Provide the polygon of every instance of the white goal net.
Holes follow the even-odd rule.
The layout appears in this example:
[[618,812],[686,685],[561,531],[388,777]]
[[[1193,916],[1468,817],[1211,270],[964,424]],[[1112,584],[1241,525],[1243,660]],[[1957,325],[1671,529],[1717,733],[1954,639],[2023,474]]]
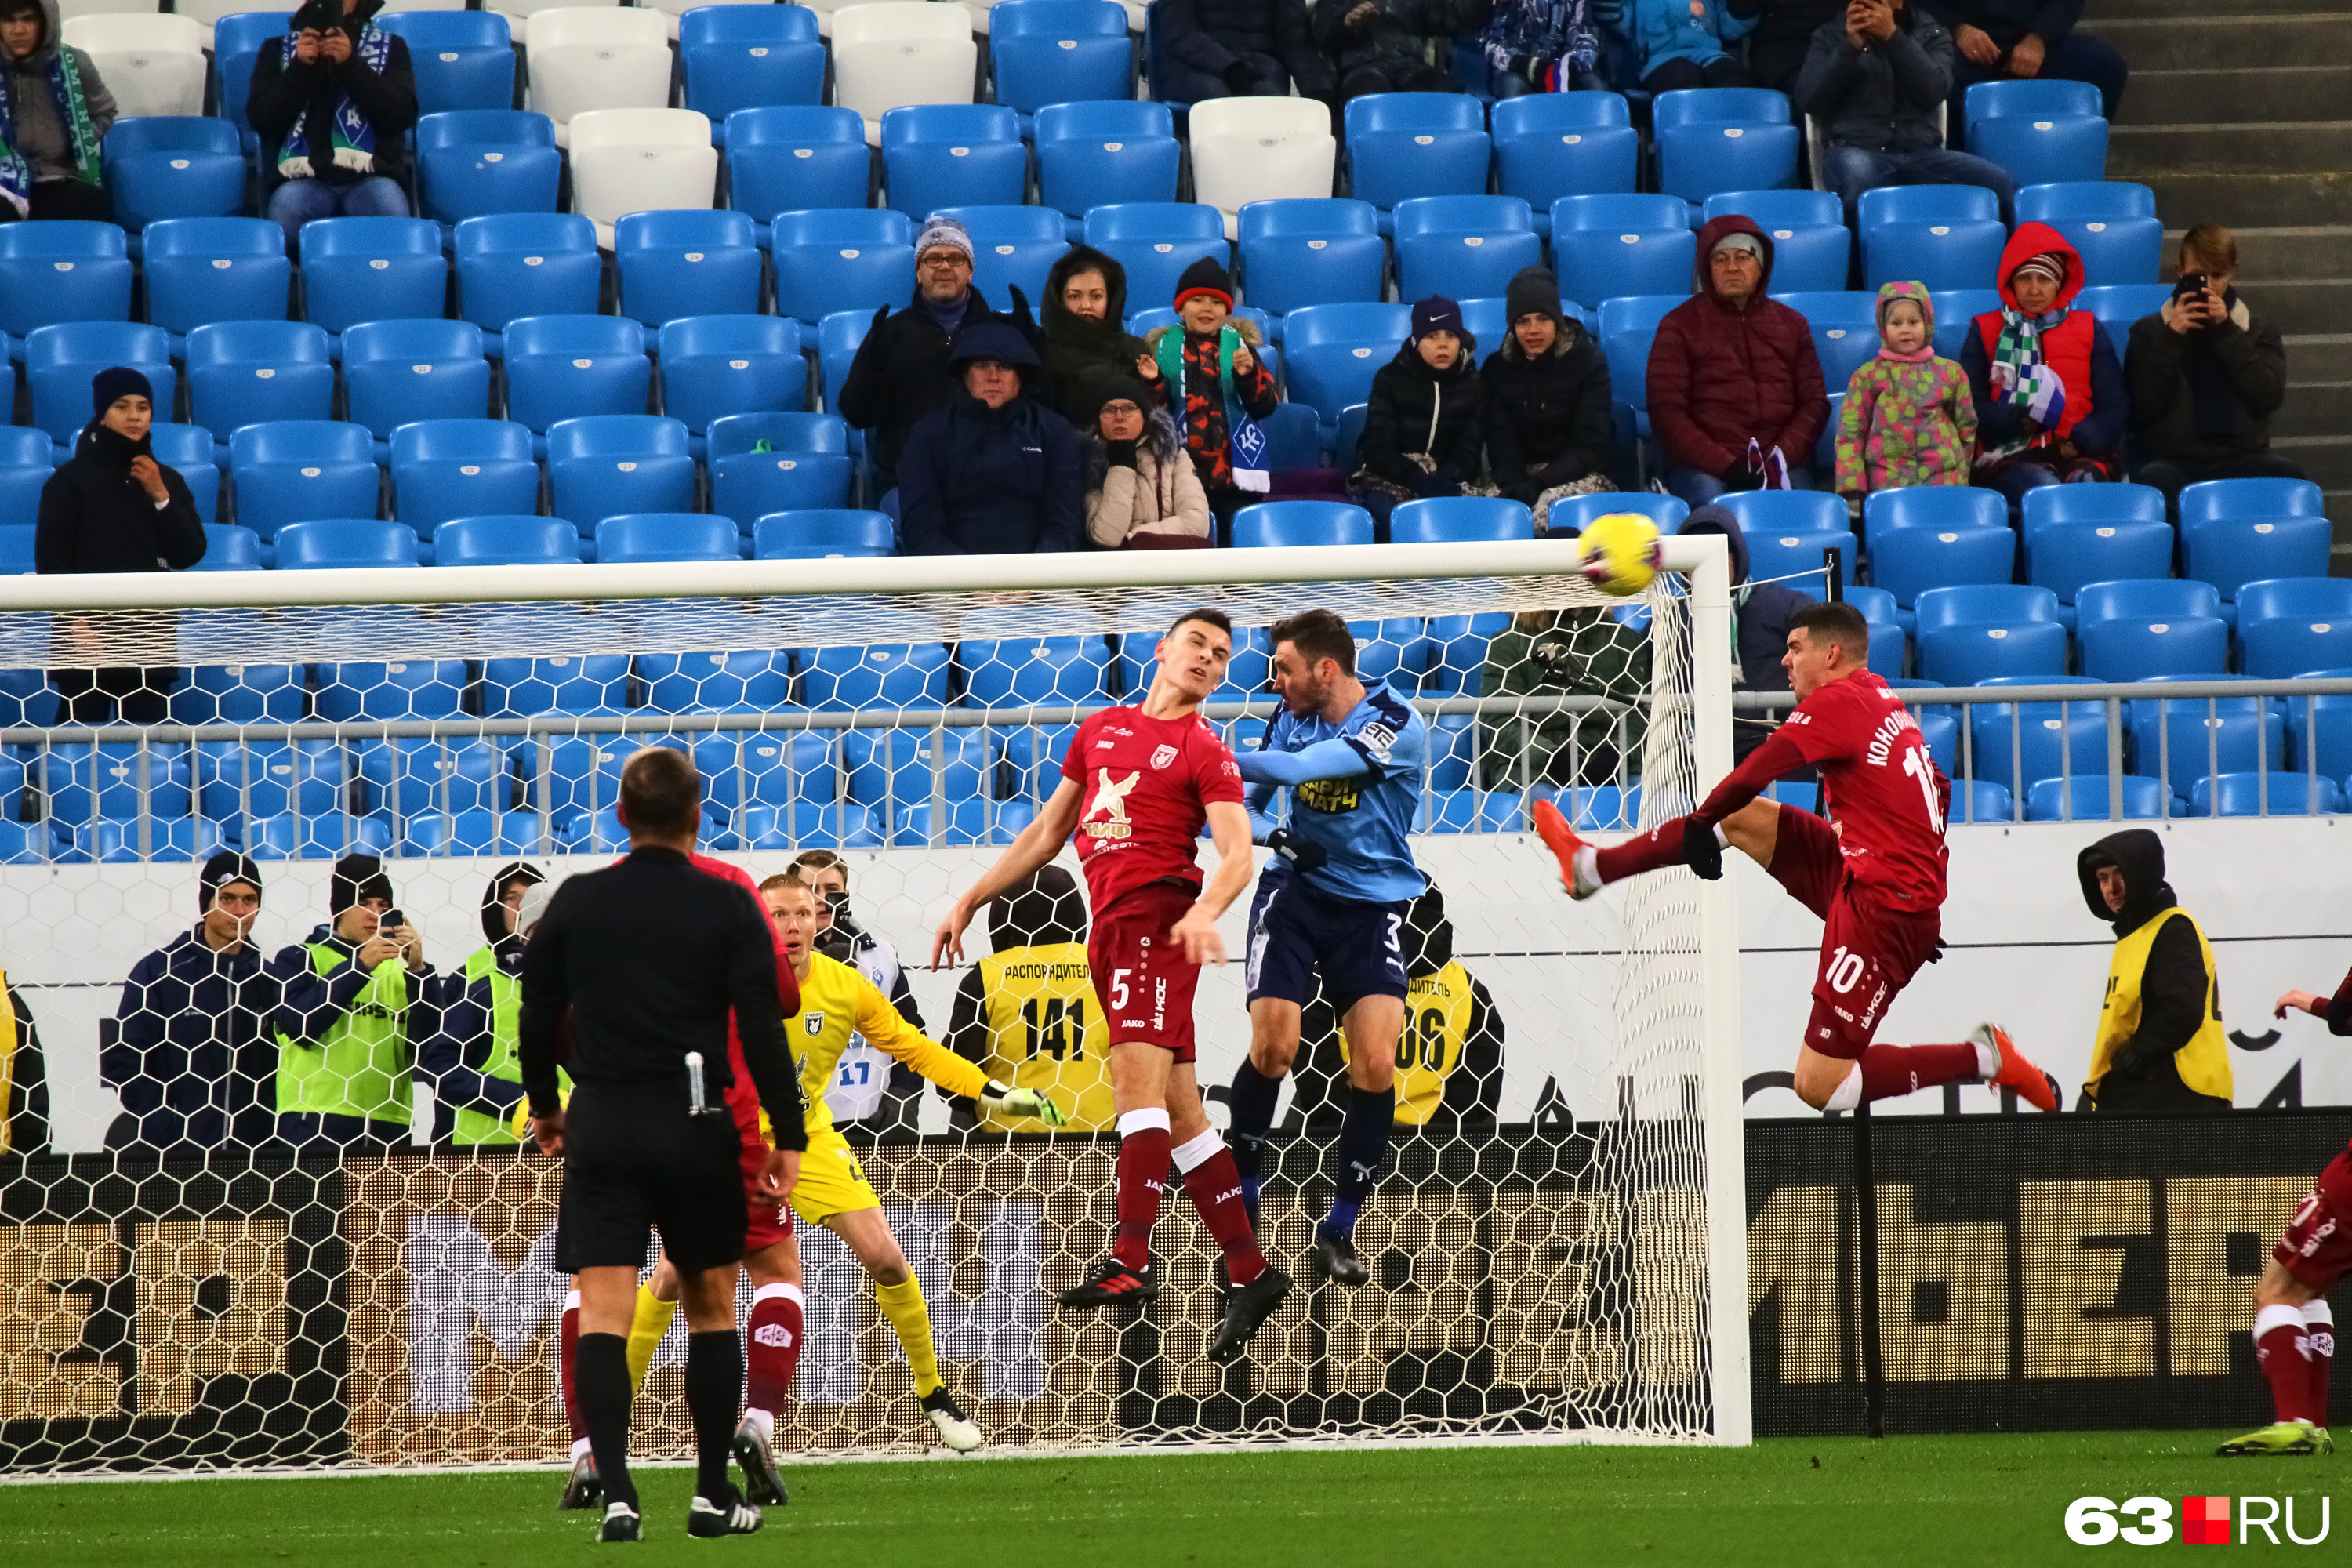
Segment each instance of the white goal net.
[[[1638,599],[1603,599],[1570,571],[1571,546],[1545,542],[1032,558],[14,580],[0,584],[0,902],[9,1013],[0,1041],[0,1474],[151,1468],[550,1462],[568,1447],[557,1384],[556,1164],[518,1145],[498,1109],[503,1024],[464,1000],[521,865],[556,879],[626,847],[613,810],[622,761],[646,743],[686,748],[705,777],[704,847],[766,878],[813,848],[837,855],[848,884],[842,925],[895,951],[923,1031],[1004,1079],[1043,1084],[1075,1115],[1068,1130],[998,1126],[873,1051],[853,1047],[827,1092],[924,1289],[947,1383],[997,1448],[1496,1435],[1747,1441],[1748,1391],[1732,931],[1727,895],[1678,869],[1572,904],[1525,815],[1542,797],[1604,836],[1670,818],[1728,765],[1728,616],[1720,542],[1668,541],[1668,570]],[[1264,1238],[1303,1285],[1230,1369],[1204,1357],[1218,1310],[1212,1243],[1172,1186],[1154,1238],[1168,1289],[1147,1308],[1079,1315],[1052,1300],[1107,1244],[1116,1145],[1091,994],[998,998],[1040,935],[980,917],[963,970],[925,968],[937,920],[1052,793],[1068,736],[1085,712],[1141,693],[1160,632],[1202,603],[1234,620],[1232,678],[1205,711],[1238,750],[1255,746],[1271,714],[1265,627],[1306,607],[1335,609],[1356,627],[1360,674],[1405,694],[1433,731],[1414,852],[1441,898],[1417,906],[1393,1152],[1356,1233],[1373,1279],[1359,1290],[1310,1283],[1303,1265],[1348,1088],[1343,1040],[1314,1006],[1267,1157]],[[914,1451],[937,1441],[868,1279],[830,1233],[803,1226],[807,1339],[778,1447],[786,1456]],[[395,996],[370,987],[333,1047],[290,1039],[286,985],[333,942],[341,858],[373,855],[422,950]],[[1250,1035],[1238,963],[1204,973],[1198,1001],[1201,1083],[1220,1102]],[[640,1452],[685,1453],[682,1323],[656,1355],[635,1420]],[[262,889],[249,926],[213,914],[198,873],[222,849],[249,856]],[[1246,896],[1224,921],[1227,951],[1242,953]],[[358,1131],[341,1151],[289,1139]],[[288,1120],[331,1104],[350,1122]]]

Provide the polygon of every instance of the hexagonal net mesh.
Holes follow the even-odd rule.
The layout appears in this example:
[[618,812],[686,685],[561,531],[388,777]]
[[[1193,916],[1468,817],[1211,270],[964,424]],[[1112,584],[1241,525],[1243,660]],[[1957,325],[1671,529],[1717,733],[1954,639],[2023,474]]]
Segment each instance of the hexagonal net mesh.
[[[0,1155],[0,1469],[548,1461],[566,1452],[554,1333],[566,1287],[552,1260],[560,1166],[519,1143],[510,1016],[484,1002],[520,872],[559,878],[626,848],[614,809],[621,762],[645,743],[688,750],[704,775],[704,845],[764,879],[811,849],[830,851],[846,882],[829,935],[924,1032],[1005,1081],[1045,1086],[1074,1116],[1066,1131],[992,1118],[857,1040],[822,1087],[924,1289],[944,1377],[993,1445],[1039,1447],[1409,1434],[1706,1435],[1717,1427],[1708,1340],[1702,895],[1680,870],[1573,905],[1523,815],[1541,796],[1602,832],[1666,820],[1693,797],[1692,620],[1679,574],[1632,600],[1606,600],[1554,564],[1539,574],[1140,588],[0,614],[0,903],[13,1020],[0,1047],[10,1145]],[[1230,1370],[1202,1355],[1218,1312],[1212,1244],[1173,1190],[1155,1237],[1168,1289],[1148,1310],[1078,1315],[1053,1302],[1106,1243],[1115,1149],[1100,1020],[1080,962],[1012,947],[958,971],[923,968],[937,920],[1051,794],[1076,721],[1149,683],[1157,634],[1198,602],[1236,623],[1231,680],[1204,711],[1237,748],[1254,747],[1271,715],[1265,626],[1309,605],[1337,609],[1357,630],[1359,672],[1407,696],[1432,726],[1414,854],[1447,902],[1414,965],[1392,1156],[1356,1234],[1374,1274],[1363,1289],[1301,1288]],[[783,1452],[908,1451],[937,1439],[860,1264],[827,1229],[802,1225],[806,1347],[778,1440]],[[1300,1275],[1347,1090],[1343,1040],[1318,1003],[1280,1108],[1263,1211],[1268,1254]],[[373,854],[418,946],[353,990],[320,978],[356,953],[338,858]],[[1197,1010],[1202,1083],[1216,1101],[1249,1041],[1239,964],[1203,973]],[[635,1421],[640,1453],[685,1453],[682,1322],[655,1353]],[[198,875],[217,850],[247,856],[259,910],[233,910]],[[1244,952],[1244,896],[1223,922],[1228,951]]]

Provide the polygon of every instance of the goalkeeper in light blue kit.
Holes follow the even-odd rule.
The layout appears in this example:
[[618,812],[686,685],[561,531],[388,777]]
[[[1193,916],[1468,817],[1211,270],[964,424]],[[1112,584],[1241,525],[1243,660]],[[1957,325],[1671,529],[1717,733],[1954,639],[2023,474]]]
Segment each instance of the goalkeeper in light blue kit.
[[1274,687],[1286,709],[1269,725],[1259,750],[1236,754],[1254,815],[1265,813],[1277,786],[1294,791],[1290,824],[1266,839],[1277,855],[1265,868],[1251,910],[1246,973],[1253,1044],[1232,1085],[1230,1141],[1254,1223],[1257,1212],[1264,1152],[1280,1089],[1299,1047],[1301,1011],[1320,981],[1345,1029],[1351,1088],[1337,1147],[1332,1207],[1315,1230],[1312,1263],[1342,1286],[1362,1286],[1370,1270],[1352,1242],[1355,1223],[1389,1148],[1395,1105],[1393,1073],[1409,981],[1399,936],[1410,904],[1428,885],[1408,847],[1426,748],[1426,724],[1406,701],[1382,684],[1368,689],[1355,673],[1355,644],[1346,621],[1329,610],[1309,610],[1270,628]]

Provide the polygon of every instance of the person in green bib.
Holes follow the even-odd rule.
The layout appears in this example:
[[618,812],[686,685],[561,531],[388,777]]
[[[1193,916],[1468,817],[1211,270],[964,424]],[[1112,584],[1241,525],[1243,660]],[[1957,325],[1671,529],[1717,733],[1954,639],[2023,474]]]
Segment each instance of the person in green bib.
[[383,1152],[407,1144],[412,1112],[412,1026],[429,1028],[433,972],[423,957],[421,932],[404,920],[389,921],[394,891],[378,857],[354,854],[336,862],[330,882],[331,921],[273,958],[265,973],[279,997],[272,1017],[279,1048],[277,1087],[278,1136],[299,1151]]
[[480,922],[488,944],[472,953],[459,972],[445,979],[436,1030],[419,1052],[416,1075],[436,1095],[435,1142],[436,1145],[518,1147],[523,1139],[513,1115],[524,1096],[518,1054],[520,966],[530,931],[551,896],[551,885],[537,868],[518,860],[500,868],[484,889]]
[[2219,1009],[2218,977],[2213,952],[2197,921],[2182,908],[2167,880],[2162,841],[2152,830],[2135,828],[2110,835],[2080,852],[2077,875],[2093,916],[2109,921],[2117,935],[2082,1108],[2108,1112],[2229,1110],[2233,1105],[2233,1081],[2228,1041]]
[[117,106],[89,54],[63,44],[57,0],[0,0],[0,221],[68,219],[110,222],[115,216],[102,180],[102,141],[117,116]]

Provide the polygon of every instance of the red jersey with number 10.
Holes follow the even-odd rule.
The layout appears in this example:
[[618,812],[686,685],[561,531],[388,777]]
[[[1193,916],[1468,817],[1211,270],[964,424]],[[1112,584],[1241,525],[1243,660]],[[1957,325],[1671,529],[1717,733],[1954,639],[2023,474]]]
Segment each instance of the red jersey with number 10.
[[1921,910],[1937,909],[1946,899],[1948,852],[1944,837],[1951,785],[1932,759],[1914,717],[1877,674],[1864,670],[1824,684],[1800,703],[1777,734],[1791,742],[1821,773],[1825,785],[1827,814],[1838,831],[1845,866],[1852,879],[1889,904]]
[[1062,774],[1083,789],[1076,843],[1096,921],[1120,896],[1155,881],[1172,879],[1197,889],[1202,882],[1195,854],[1209,803],[1242,803],[1245,793],[1232,751],[1197,713],[1175,721],[1147,718],[1138,707],[1118,707],[1095,713],[1081,724],[1063,763]]

